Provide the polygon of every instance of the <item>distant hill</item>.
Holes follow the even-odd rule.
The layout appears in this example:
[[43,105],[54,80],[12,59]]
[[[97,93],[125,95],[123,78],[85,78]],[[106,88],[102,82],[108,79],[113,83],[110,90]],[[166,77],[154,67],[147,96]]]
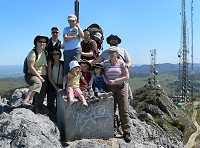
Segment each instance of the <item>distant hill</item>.
[[[177,72],[179,71],[179,64],[164,63],[162,64],[157,64],[156,69],[159,73]],[[150,66],[148,65],[142,65],[140,66],[135,66],[130,68],[130,71],[133,72],[137,73],[141,73],[145,74],[150,73]],[[198,73],[199,71],[200,73],[200,64],[194,64],[194,72]],[[188,67],[188,71],[191,72],[191,64],[189,64]]]
[[[2,78],[13,77],[11,78],[16,77],[22,76],[24,75],[22,71],[23,66],[21,65],[11,65],[7,66],[0,66],[0,79]],[[157,64],[157,66],[156,68],[159,73],[176,72],[180,71],[179,70],[179,64],[164,63],[162,64]],[[137,64],[130,68],[130,72],[146,74],[149,74],[150,70],[150,69],[149,65],[139,65]],[[198,73],[200,72],[200,63],[198,64],[194,64],[194,70],[197,74]],[[189,73],[191,70],[191,64],[190,63],[188,67]]]
[[23,76],[22,67],[24,66],[20,65],[9,65],[5,66],[0,66],[0,78],[13,77]]

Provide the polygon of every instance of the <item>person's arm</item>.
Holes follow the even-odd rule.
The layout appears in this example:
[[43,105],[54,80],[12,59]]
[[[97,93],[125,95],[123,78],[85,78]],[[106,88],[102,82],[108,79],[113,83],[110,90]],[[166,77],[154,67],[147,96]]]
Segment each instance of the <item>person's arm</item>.
[[66,34],[64,34],[63,37],[66,42],[67,40],[67,42],[77,38],[78,39],[80,38],[77,36],[69,36]]
[[91,49],[90,52],[83,52],[80,54],[86,57],[93,57],[94,53]]
[[86,86],[88,86],[88,84],[84,77],[82,76],[81,75],[81,79]]
[[77,35],[72,35],[74,36],[68,35],[69,30],[67,26],[65,29],[64,27],[63,34],[63,38],[66,42],[70,41],[74,39],[79,39],[79,36]]
[[84,38],[84,33],[82,29],[83,28],[81,28],[79,23],[76,24],[76,25],[78,29],[79,35],[80,38]]
[[132,66],[132,62],[130,57],[127,51],[125,49],[125,64],[127,68],[130,68]]
[[108,81],[105,77],[105,75],[102,75],[103,77],[104,82],[107,84],[108,84]]
[[92,85],[94,81],[94,77],[95,79],[94,74],[92,74],[92,76],[89,82],[89,86],[93,86]]
[[100,63],[104,61],[104,59],[100,57],[98,57],[98,58],[91,61],[89,62],[93,65],[97,63]]
[[130,68],[132,66],[132,62],[131,61],[127,61],[129,62],[125,63],[127,68]]

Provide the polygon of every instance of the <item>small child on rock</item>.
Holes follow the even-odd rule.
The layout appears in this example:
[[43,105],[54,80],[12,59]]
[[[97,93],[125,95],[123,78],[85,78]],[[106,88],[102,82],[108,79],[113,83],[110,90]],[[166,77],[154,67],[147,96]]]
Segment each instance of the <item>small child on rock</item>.
[[83,93],[80,88],[80,79],[84,82],[87,87],[88,85],[88,84],[84,77],[83,77],[81,72],[80,70],[80,66],[78,62],[79,61],[74,60],[69,63],[70,71],[68,72],[67,79],[67,85],[66,90],[68,94],[67,95],[68,98],[70,102],[70,105],[74,104],[72,103],[79,101],[74,97],[78,97],[83,104],[84,105],[88,106],[87,102],[86,101],[84,95],[83,97]]

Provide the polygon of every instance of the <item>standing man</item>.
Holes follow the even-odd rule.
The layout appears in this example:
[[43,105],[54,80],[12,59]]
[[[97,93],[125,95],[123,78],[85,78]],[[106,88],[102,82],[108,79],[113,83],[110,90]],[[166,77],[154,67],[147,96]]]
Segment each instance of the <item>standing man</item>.
[[[54,62],[53,59],[53,51],[55,50],[59,52],[61,48],[61,42],[58,38],[60,34],[60,31],[58,27],[52,27],[51,29],[51,33],[52,37],[51,37],[48,45],[47,46],[46,51],[48,52],[47,57],[47,61],[49,64],[49,61]],[[47,106],[48,110],[51,110],[49,111],[55,113],[56,111],[56,109],[54,105],[55,101],[55,99],[52,95],[51,83],[50,82],[48,78],[47,81],[47,86],[46,90],[47,96]]]
[[90,32],[86,29],[82,32],[84,32],[84,40],[82,41],[81,42],[82,53],[81,58],[82,59],[90,60],[98,58],[97,57],[99,52],[97,48],[97,43],[93,40],[90,38]]
[[82,29],[77,21],[77,16],[73,14],[72,14],[68,16],[68,20],[69,26],[64,28],[63,33],[63,37],[64,41],[63,42],[64,50],[63,55],[64,53],[64,74],[67,81],[67,75],[69,71],[69,63],[74,60],[78,61],[79,63],[80,59],[82,50],[81,52],[80,38],[84,38],[84,34]]
[[58,38],[60,34],[60,31],[58,27],[52,27],[51,29],[51,33],[52,37],[51,37],[48,45],[46,49],[47,53],[48,52],[47,58],[48,62],[50,60],[52,60],[52,54],[53,50],[58,50],[58,52],[61,48],[61,42]]
[[[106,40],[109,45],[111,46],[115,46],[119,48],[117,49],[119,49],[119,53],[120,59],[122,59],[125,63],[127,68],[131,67],[132,66],[132,62],[130,57],[127,51],[123,48],[122,48],[118,47],[118,45],[119,44],[121,43],[121,39],[116,35],[110,34],[112,35],[108,36]],[[92,64],[104,62],[102,61],[109,59],[109,52],[108,54],[109,49],[108,49],[104,51],[103,51],[101,55],[96,59],[92,61]]]

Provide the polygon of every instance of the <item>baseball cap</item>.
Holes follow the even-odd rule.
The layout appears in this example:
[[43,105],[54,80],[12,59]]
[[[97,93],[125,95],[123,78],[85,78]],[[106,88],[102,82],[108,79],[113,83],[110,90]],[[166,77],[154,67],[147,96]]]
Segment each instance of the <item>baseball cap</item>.
[[93,35],[101,40],[101,36],[102,37],[101,33],[97,32],[95,33],[97,34]]
[[68,17],[68,20],[77,20],[77,19],[76,15],[72,14],[71,13]]

